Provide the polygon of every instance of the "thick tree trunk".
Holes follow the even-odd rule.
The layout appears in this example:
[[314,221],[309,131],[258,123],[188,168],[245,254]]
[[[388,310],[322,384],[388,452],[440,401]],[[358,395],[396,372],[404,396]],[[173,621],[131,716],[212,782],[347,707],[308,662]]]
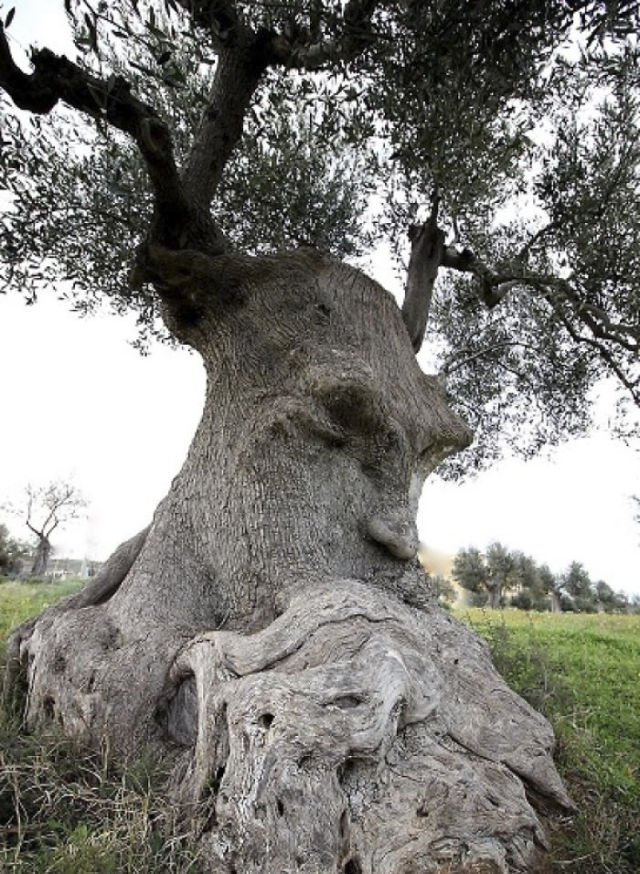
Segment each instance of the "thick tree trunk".
[[502,593],[502,589],[499,584],[487,585],[489,598],[488,601],[488,605],[490,609],[495,610],[499,609],[501,605]]
[[551,761],[553,736],[547,722],[507,688],[492,666],[485,646],[437,606],[416,559],[415,515],[423,479],[444,456],[470,442],[470,433],[448,409],[437,382],[419,370],[399,310],[390,295],[358,271],[309,251],[273,258],[196,259],[183,278],[180,300],[164,314],[171,330],[201,353],[209,376],[205,410],[185,463],[147,531],[123,546],[81,599],[76,596],[19,630],[12,640],[11,682],[27,678],[27,722],[54,718],[70,733],[98,741],[105,733],[124,754],[149,746],[176,758],[175,789],[198,831],[214,872],[314,872],[528,872],[545,840],[539,814],[571,806]]
[[47,569],[51,552],[51,544],[47,537],[40,536],[35,550],[34,557],[31,569],[31,575],[35,577],[40,577],[45,576]]

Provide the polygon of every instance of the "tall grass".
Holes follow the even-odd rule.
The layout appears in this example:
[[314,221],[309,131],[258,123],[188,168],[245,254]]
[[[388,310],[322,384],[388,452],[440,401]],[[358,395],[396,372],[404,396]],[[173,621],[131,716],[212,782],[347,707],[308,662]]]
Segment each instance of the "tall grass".
[[566,828],[554,835],[552,870],[587,874],[640,874],[640,616],[565,614],[528,614],[513,609],[499,612],[467,610],[457,614],[488,640],[497,667],[512,687],[549,718],[554,727],[558,743],[555,759],[580,812]]
[[22,736],[5,723],[0,732],[0,871],[27,874],[134,874],[145,872],[195,873],[202,870],[187,835],[180,832],[178,813],[161,790],[165,775],[143,759],[125,769],[113,763],[106,749],[96,752],[78,749],[71,741],[52,735]]
[[[180,824],[179,816],[164,790],[168,773],[148,755],[125,767],[115,760],[106,746],[99,750],[88,750],[54,732],[26,734],[8,706],[0,710],[0,872],[16,874],[140,874],[145,871],[166,874],[198,874],[202,869],[196,852]],[[54,584],[5,582],[0,585],[0,675],[2,671],[2,656],[9,630],[80,587],[82,581],[72,580]]]

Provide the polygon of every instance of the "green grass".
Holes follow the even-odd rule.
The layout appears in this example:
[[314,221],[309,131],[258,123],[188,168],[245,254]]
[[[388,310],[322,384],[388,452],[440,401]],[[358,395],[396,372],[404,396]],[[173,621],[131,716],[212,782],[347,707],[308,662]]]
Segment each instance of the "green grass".
[[640,870],[640,616],[565,614],[530,614],[512,609],[494,613],[477,609],[457,611],[458,617],[468,622],[489,642],[497,666],[510,685],[552,721],[558,741],[557,763],[580,812],[564,832],[555,836],[554,871],[578,871],[582,874],[638,874]]
[[[640,616],[528,614],[517,610],[494,612],[476,609],[455,611],[457,616],[470,624],[490,643],[495,663],[510,685],[550,719],[557,734],[557,765],[580,811],[573,821],[553,825],[550,871],[583,874],[638,874],[640,870]],[[111,761],[107,751],[80,754],[71,741],[58,737],[25,736],[8,714],[0,712],[0,870],[20,874],[98,874],[110,872],[198,872],[198,862],[175,836],[176,820],[161,791],[163,776],[145,761],[124,771]],[[79,587],[79,580],[53,584],[0,583],[0,651],[10,629]]]

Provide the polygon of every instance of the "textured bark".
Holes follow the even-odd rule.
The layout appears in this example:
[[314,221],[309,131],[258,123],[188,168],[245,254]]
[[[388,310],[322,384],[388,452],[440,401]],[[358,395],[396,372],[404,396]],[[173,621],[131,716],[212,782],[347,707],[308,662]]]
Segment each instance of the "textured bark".
[[35,551],[31,569],[32,576],[37,577],[44,576],[46,573],[51,553],[51,544],[49,540],[46,536],[38,535],[39,539]]
[[418,352],[422,345],[428,321],[434,286],[443,255],[445,234],[438,226],[437,222],[439,201],[436,196],[433,204],[432,213],[427,222],[420,226],[412,226],[410,231],[411,249],[404,300],[402,307],[402,316],[410,336],[414,351]]
[[274,258],[166,256],[167,288],[180,284],[178,303],[165,293],[165,320],[172,331],[201,354],[209,376],[204,413],[186,460],[148,529],[123,546],[87,595],[52,609],[15,633],[10,652],[11,684],[26,684],[26,721],[58,720],[66,732],[98,742],[106,733],[121,753],[134,753],[147,744],[176,759],[174,786],[216,872],[351,872],[521,872],[531,870],[545,840],[539,814],[572,806],[552,765],[552,733],[546,721],[509,690],[492,667],[485,645],[437,607],[416,558],[415,518],[422,481],[443,457],[470,442],[468,428],[448,409],[437,381],[420,372],[399,310],[390,295],[359,271],[314,253],[302,251]]

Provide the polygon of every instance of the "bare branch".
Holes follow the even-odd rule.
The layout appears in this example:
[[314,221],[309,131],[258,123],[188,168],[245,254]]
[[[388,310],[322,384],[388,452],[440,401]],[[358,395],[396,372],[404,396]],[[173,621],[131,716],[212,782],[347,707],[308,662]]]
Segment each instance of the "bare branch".
[[[86,506],[86,502],[75,486],[69,483],[59,482],[53,482],[44,487],[35,488],[29,484],[26,488],[27,502],[25,512],[25,524],[38,538],[47,540],[51,534],[59,525],[78,517],[81,509]],[[35,514],[44,519],[37,528],[33,521]]]
[[48,530],[43,529],[44,536],[47,540],[53,532],[59,525],[61,521],[55,514],[52,520],[52,523],[48,529]]

